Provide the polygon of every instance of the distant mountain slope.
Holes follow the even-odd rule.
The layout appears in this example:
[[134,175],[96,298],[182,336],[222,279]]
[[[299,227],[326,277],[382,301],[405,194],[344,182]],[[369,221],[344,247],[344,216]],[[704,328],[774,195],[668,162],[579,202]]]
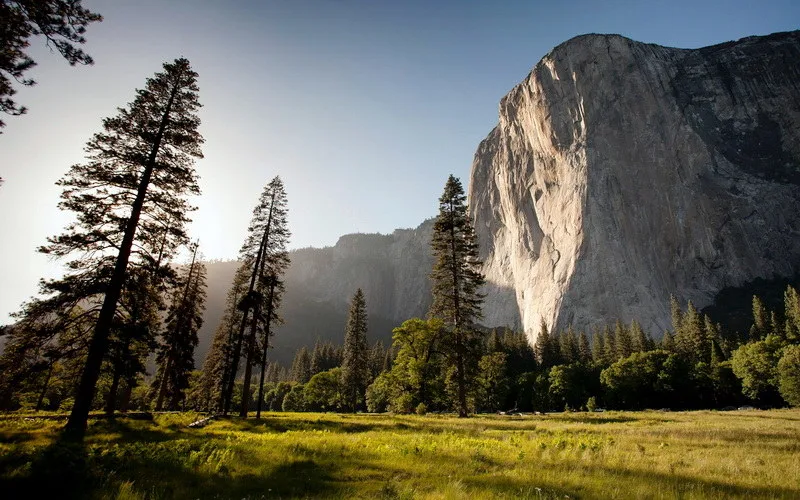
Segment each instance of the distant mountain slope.
[[[389,235],[373,234],[353,234],[342,236],[334,247],[297,249],[290,253],[292,262],[285,276],[286,292],[281,312],[286,324],[276,329],[270,357],[285,364],[290,363],[295,350],[303,345],[311,346],[317,338],[342,343],[349,302],[358,287],[364,289],[369,317],[368,341],[382,340],[388,346],[391,341],[391,330],[410,317],[426,315],[430,301],[430,285],[428,277],[433,264],[430,248],[432,221],[428,220],[415,229],[398,229]],[[213,333],[222,317],[225,298],[239,262],[208,262],[208,297],[204,325],[199,334],[200,342],[195,356],[198,366],[202,364],[210,344]]]

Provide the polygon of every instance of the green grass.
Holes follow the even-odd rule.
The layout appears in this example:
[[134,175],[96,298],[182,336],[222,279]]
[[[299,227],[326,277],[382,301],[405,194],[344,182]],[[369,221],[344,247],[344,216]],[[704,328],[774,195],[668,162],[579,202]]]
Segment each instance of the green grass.
[[800,410],[740,412],[635,412],[577,413],[519,417],[483,416],[462,420],[449,416],[416,416],[267,413],[262,420],[219,420],[202,429],[186,428],[197,414],[156,415],[155,421],[92,421],[84,447],[56,443],[61,421],[30,419],[0,419],[0,490],[4,498],[78,497],[83,498],[477,498],[800,498]]

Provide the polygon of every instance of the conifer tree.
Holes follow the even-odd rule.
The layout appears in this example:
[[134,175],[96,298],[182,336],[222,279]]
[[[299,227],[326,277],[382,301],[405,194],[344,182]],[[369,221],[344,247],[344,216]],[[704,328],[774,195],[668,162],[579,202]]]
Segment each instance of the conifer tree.
[[580,356],[579,352],[578,339],[572,325],[570,325],[565,333],[559,336],[560,338],[560,351],[562,360],[566,364],[570,364],[579,361]]
[[670,352],[675,352],[676,348],[674,338],[671,332],[665,330],[662,340],[661,345],[661,349]]
[[199,109],[197,76],[185,58],[164,64],[164,71],[147,80],[145,88],[137,91],[136,99],[125,108],[120,108],[116,116],[103,120],[103,131],[94,135],[85,148],[87,163],[73,165],[69,172],[58,184],[64,187],[59,208],[76,213],[77,220],[68,226],[65,233],[53,238],[40,251],[55,257],[78,256],[68,264],[68,273],[64,279],[49,283],[50,289],[65,290],[67,283],[72,282],[84,291],[88,288],[104,294],[89,346],[85,366],[77,389],[74,406],[66,427],[67,434],[82,439],[113,324],[118,302],[125,286],[130,260],[145,264],[156,260],[154,249],[168,226],[172,249],[185,240],[184,229],[190,207],[184,197],[198,194],[197,177],[193,167],[194,159],[203,157],[200,148],[203,140],[197,130],[200,122],[195,113]]
[[[102,21],[102,16],[87,9],[81,5],[82,0],[1,0],[0,5],[0,111],[12,115],[20,115],[26,113],[26,108],[16,104],[12,98],[16,91],[12,86],[12,80],[24,86],[35,86],[35,81],[24,76],[26,72],[37,64],[24,50],[30,45],[29,39],[34,36],[43,36],[46,40],[49,48],[54,48],[73,66],[77,64],[90,65],[94,60],[77,45],[85,43],[84,35],[87,27],[90,23]],[[0,119],[0,130],[6,124]]]
[[224,405],[224,396],[229,374],[233,347],[235,336],[241,322],[242,311],[238,307],[247,290],[249,275],[249,266],[244,262],[237,269],[234,275],[233,281],[226,295],[225,307],[222,318],[215,331],[211,345],[204,361],[200,383],[205,397],[205,403],[209,411],[214,410],[222,412]]
[[179,277],[173,295],[157,359],[159,369],[153,385],[157,392],[155,410],[161,411],[165,402],[170,410],[176,410],[183,399],[185,390],[189,385],[189,374],[194,368],[194,351],[198,343],[198,332],[203,322],[203,313],[205,309],[206,289],[206,269],[204,263],[196,261],[197,244],[194,244],[191,264]]
[[769,314],[763,302],[759,297],[754,295],[752,301],[752,311],[754,320],[750,330],[750,340],[761,340],[765,338],[769,331]]
[[371,383],[383,370],[384,361],[386,356],[386,351],[381,341],[376,341],[369,353],[369,383]]
[[650,340],[637,321],[633,320],[630,325],[630,329],[633,345],[634,352],[644,352],[651,349],[651,344]]
[[[249,397],[253,366],[266,356],[271,333],[270,326],[281,320],[278,311],[284,288],[281,277],[290,263],[286,247],[290,233],[288,229],[286,194],[280,177],[275,177],[265,187],[254,210],[245,241],[240,251],[240,258],[250,266],[249,284],[247,292],[238,305],[243,313],[238,332],[232,345],[231,361],[225,393],[224,415],[228,412],[231,404],[236,376],[242,354],[245,358],[243,392],[240,416],[246,416],[250,405]],[[259,326],[262,332],[263,355],[258,348],[258,336]]]
[[311,376],[311,359],[306,346],[302,346],[296,353],[291,368],[291,375],[293,380],[301,384],[307,383]]
[[619,359],[617,354],[618,352],[617,348],[616,335],[614,330],[612,330],[607,326],[603,327],[604,351],[606,356],[605,361],[608,365],[612,364]]
[[796,343],[800,343],[800,294],[791,286],[787,286],[784,296],[785,317],[786,319],[784,330],[785,330],[784,336],[789,342]]
[[364,399],[369,373],[369,363],[366,338],[367,328],[367,318],[365,298],[361,289],[359,287],[352,299],[345,332],[342,371],[342,385],[346,405],[354,412]]
[[599,331],[595,329],[592,336],[592,358],[594,363],[599,366],[605,365],[606,363],[607,354],[605,350],[605,337],[603,331]]
[[548,369],[557,363],[549,330],[543,317],[540,324],[540,331],[535,340],[534,349],[537,362],[541,368]]
[[585,331],[581,331],[579,336],[578,345],[579,362],[587,364],[592,360],[592,352],[587,335],[586,335]]
[[628,330],[621,321],[618,320],[615,325],[616,353],[618,359],[623,359],[629,357],[634,351],[634,347],[633,340]]
[[457,391],[457,409],[460,417],[466,417],[468,412],[467,401],[468,384],[467,371],[471,368],[468,363],[477,364],[477,358],[470,349],[475,332],[472,325],[481,317],[481,308],[484,296],[479,291],[484,282],[484,277],[479,271],[478,248],[472,223],[467,214],[466,198],[460,181],[450,174],[440,199],[439,212],[433,226],[432,249],[436,261],[431,275],[433,299],[430,311],[430,316],[442,319],[448,330],[452,346],[451,364],[454,368]]

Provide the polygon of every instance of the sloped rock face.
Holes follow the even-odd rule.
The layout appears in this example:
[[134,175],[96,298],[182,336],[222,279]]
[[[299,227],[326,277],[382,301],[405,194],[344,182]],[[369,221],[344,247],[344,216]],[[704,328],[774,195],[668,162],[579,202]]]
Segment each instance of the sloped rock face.
[[484,309],[488,324],[518,324],[534,339],[542,320],[551,328],[571,324],[583,328],[612,321],[637,319],[656,336],[669,327],[669,295],[702,307],[711,303],[719,290],[761,277],[788,276],[800,271],[800,31],[751,38],[696,50],[675,49],[635,42],[620,36],[585,35],[556,47],[500,103],[499,124],[478,147],[471,174],[469,196],[490,289]]

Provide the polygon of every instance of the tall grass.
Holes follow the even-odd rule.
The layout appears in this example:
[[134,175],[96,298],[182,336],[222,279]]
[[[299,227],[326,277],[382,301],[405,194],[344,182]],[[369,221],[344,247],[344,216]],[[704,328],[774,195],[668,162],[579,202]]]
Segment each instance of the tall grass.
[[197,415],[183,414],[159,415],[152,421],[98,421],[91,424],[86,444],[81,447],[59,444],[57,439],[60,422],[36,420],[0,420],[0,490],[15,498],[55,497],[148,499],[169,498],[676,498],[800,498],[800,410],[662,413],[642,412],[573,413],[519,417],[483,416],[464,420],[442,415],[413,416],[268,413],[262,420],[219,420],[199,430],[186,427]]

